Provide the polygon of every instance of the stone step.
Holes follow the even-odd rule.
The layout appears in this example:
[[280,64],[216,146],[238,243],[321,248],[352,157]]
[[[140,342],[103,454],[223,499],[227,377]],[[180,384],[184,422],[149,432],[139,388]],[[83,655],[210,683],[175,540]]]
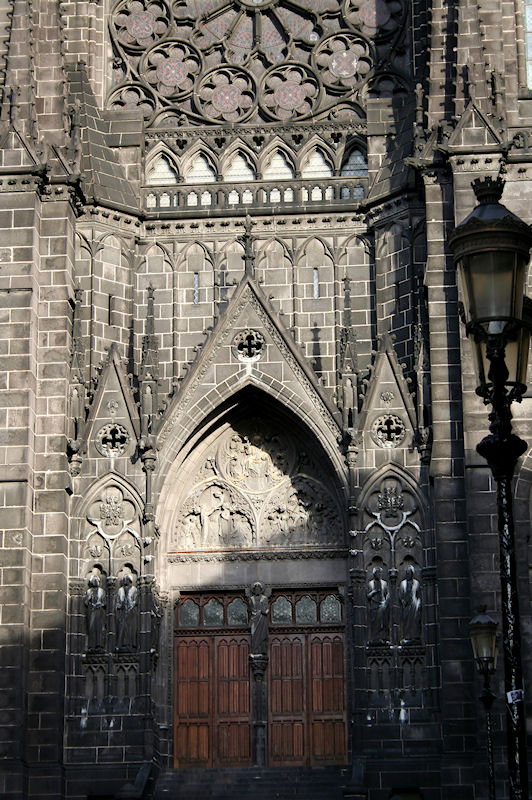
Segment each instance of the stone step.
[[339,767],[309,768],[264,768],[181,770],[167,771],[159,776],[153,796],[153,800],[271,800],[341,800],[349,793],[347,785],[349,780],[348,769]]

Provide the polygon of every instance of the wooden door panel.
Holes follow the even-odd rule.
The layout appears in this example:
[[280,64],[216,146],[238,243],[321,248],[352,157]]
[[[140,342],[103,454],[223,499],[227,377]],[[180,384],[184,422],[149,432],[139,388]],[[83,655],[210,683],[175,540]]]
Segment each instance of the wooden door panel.
[[209,724],[189,723],[183,722],[176,725],[176,732],[175,755],[176,766],[193,766],[206,767],[210,765],[209,760],[209,748],[210,728]]
[[345,724],[343,720],[315,720],[312,724],[311,729],[312,751],[312,759],[313,763],[322,764],[340,764],[345,763],[347,755],[346,750],[346,739]]
[[339,635],[315,634],[310,636],[310,675],[311,681],[309,722],[311,730],[311,763],[345,763],[347,755],[345,697],[345,679],[343,637]]
[[216,684],[215,688],[216,704],[216,712],[214,720],[214,743],[215,763],[220,766],[246,766],[251,764],[251,727],[249,665],[249,636],[216,638]]
[[270,675],[270,743],[269,752],[271,765],[290,764],[304,764],[307,757],[305,728],[306,720],[305,663],[305,638],[298,635],[270,636],[270,660],[268,668]]
[[211,671],[211,641],[206,637],[185,637],[176,640],[175,650],[176,688],[175,710],[176,714],[175,757],[176,766],[210,766],[210,737],[211,721],[210,717]]

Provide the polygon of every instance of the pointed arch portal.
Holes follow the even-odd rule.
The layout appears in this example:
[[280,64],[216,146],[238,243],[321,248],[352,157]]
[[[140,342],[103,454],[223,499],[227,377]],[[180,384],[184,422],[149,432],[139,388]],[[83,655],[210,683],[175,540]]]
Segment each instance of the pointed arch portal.
[[[214,412],[190,440],[171,474],[174,485],[172,512],[166,514],[167,585],[181,589],[174,620],[174,751],[176,767],[248,766],[254,763],[278,765],[343,764],[347,754],[343,596],[338,581],[338,559],[346,557],[345,505],[340,484],[321,446],[291,413],[259,391],[248,387]],[[263,654],[254,654],[248,605],[249,587],[259,580],[266,590],[265,613],[269,633]]]

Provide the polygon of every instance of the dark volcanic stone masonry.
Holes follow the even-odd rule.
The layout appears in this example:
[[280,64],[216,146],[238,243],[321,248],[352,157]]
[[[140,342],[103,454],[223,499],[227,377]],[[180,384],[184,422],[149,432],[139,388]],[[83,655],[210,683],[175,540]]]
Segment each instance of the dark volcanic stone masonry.
[[[475,178],[504,178],[503,204],[531,224],[532,94],[527,86],[526,4],[430,0],[111,0],[1,0],[0,5],[0,419],[0,686],[0,796],[13,800],[94,800],[100,798],[443,800],[488,800],[485,719],[467,626],[481,605],[502,627],[495,484],[475,446],[488,430],[488,410],[477,395],[471,343],[460,320],[461,296],[447,238],[477,203],[470,185]],[[530,513],[532,462],[528,449],[519,462],[513,486],[523,665],[527,688],[532,668]],[[502,657],[490,684],[496,696],[492,717],[497,798],[509,797]],[[532,406],[528,393],[514,409],[514,430],[532,444]]]

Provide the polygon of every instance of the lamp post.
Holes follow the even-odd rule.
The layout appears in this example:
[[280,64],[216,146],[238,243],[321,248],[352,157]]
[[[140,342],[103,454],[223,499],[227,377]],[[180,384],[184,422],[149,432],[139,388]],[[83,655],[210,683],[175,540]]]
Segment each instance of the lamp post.
[[485,613],[487,607],[481,607],[477,616],[469,622],[470,635],[476,667],[484,680],[483,691],[479,698],[485,708],[486,716],[486,742],[488,762],[488,776],[489,800],[496,800],[495,787],[495,778],[491,721],[491,709],[496,696],[491,692],[490,681],[491,675],[495,672],[497,656],[497,646],[496,635],[497,623]]
[[467,334],[473,338],[475,358],[479,381],[477,392],[492,409],[489,415],[490,433],[477,446],[477,450],[487,461],[497,486],[497,497],[505,686],[507,705],[507,753],[511,800],[526,800],[528,793],[526,735],[524,710],[522,669],[520,653],[520,631],[511,483],[518,458],[525,452],[527,444],[512,432],[511,401],[520,400],[526,388],[529,326],[523,318],[525,276],[532,239],[532,228],[499,203],[505,183],[500,178],[473,181],[473,186],[479,205],[449,236],[448,240],[455,260],[462,286]]

